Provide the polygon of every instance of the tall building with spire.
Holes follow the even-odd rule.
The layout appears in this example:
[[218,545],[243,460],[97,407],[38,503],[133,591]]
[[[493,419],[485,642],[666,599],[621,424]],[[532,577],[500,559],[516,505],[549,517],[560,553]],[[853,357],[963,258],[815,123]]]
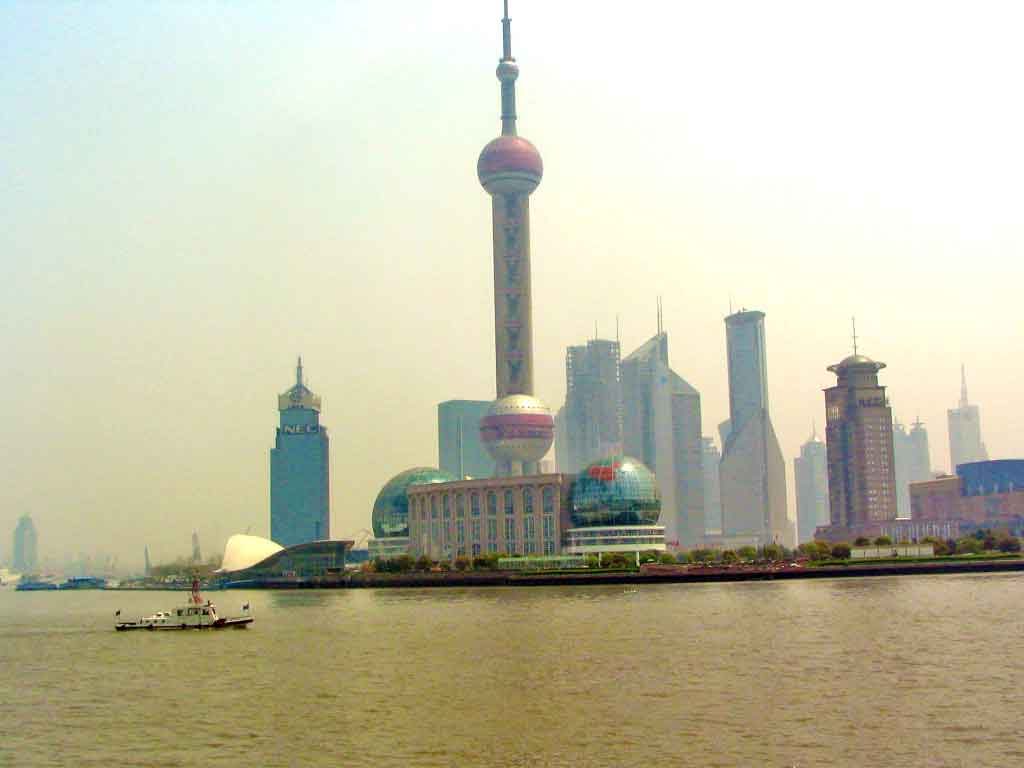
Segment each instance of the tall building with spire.
[[798,543],[804,543],[814,539],[816,529],[820,526],[827,526],[830,522],[827,474],[827,453],[825,444],[817,437],[816,428],[812,428],[812,435],[802,447],[800,456],[794,459],[794,467],[798,532]]
[[764,313],[745,309],[725,317],[727,347],[730,417],[720,428],[723,443],[720,476],[724,540],[736,543],[748,541],[760,544],[776,543],[792,547],[796,542],[795,526],[788,516],[785,461],[769,414]]
[[568,346],[566,357],[566,398],[564,410],[565,428],[566,453],[567,464],[562,471],[577,472],[595,460],[622,453],[622,392],[620,346],[618,341],[594,338],[584,345]]
[[896,483],[893,450],[892,414],[886,398],[885,387],[879,384],[877,372],[886,366],[856,352],[827,369],[838,377],[836,385],[825,390],[830,527],[819,532],[830,540],[847,539],[861,535],[872,536],[879,525],[897,518]]
[[29,515],[23,515],[18,521],[13,534],[12,567],[13,571],[27,574],[35,571],[38,566],[38,540],[36,528],[33,521]]
[[537,474],[539,462],[551,447],[554,436],[554,423],[550,411],[534,394],[529,198],[541,181],[543,170],[542,158],[534,145],[517,134],[515,84],[520,72],[511,48],[511,24],[506,0],[504,4],[502,56],[496,69],[501,91],[501,135],[487,144],[479,156],[477,164],[478,179],[491,198],[492,218],[496,382],[496,400],[481,423],[481,439],[496,462],[496,474],[500,476]]
[[270,453],[271,538],[283,547],[330,538],[329,440],[327,429],[320,425],[321,398],[308,389],[304,382],[301,356],[297,362],[295,384],[278,397],[280,420],[276,433],[275,446]]
[[959,407],[948,410],[948,421],[951,473],[956,474],[957,467],[961,464],[988,460],[988,454],[981,436],[979,406],[970,404],[968,399],[965,367],[961,365],[961,393]]
[[668,334],[662,329],[660,303],[657,334],[621,361],[623,397],[623,434],[624,452],[637,458],[655,472],[661,498],[661,518],[667,542],[677,542],[680,548],[693,548],[703,545],[705,533],[705,502],[700,393],[668,366]]

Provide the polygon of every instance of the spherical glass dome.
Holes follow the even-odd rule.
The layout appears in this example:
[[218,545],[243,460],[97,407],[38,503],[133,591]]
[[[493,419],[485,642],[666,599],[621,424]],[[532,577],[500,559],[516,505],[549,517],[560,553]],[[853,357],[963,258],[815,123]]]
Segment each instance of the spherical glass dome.
[[572,502],[572,522],[575,527],[585,527],[619,525],[655,525],[662,509],[655,476],[644,464],[635,458],[619,455],[594,462],[583,470],[573,485]]
[[434,468],[424,467],[417,467],[405,471],[392,478],[380,491],[374,504],[372,512],[372,527],[375,538],[403,537],[408,535],[408,502],[407,491],[410,486],[434,483],[450,482],[456,480],[454,476]]

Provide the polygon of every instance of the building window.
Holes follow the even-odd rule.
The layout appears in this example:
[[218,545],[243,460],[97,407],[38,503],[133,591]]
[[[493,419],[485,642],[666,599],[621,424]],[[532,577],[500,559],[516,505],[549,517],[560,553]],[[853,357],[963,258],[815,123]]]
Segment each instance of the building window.
[[504,515],[514,515],[514,495],[512,489],[507,489],[504,493]]
[[545,541],[552,540],[554,539],[554,517],[550,515],[545,515],[543,518],[543,537]]
[[457,544],[461,546],[465,544],[465,524],[464,520],[459,520],[457,523]]
[[534,540],[526,539],[524,545],[525,550],[525,554],[529,555],[536,554],[537,548],[536,542]]
[[554,541],[549,540],[545,540],[543,547],[543,551],[545,555],[554,555],[555,552]]
[[[496,519],[488,519],[487,532],[487,539],[489,544],[494,544],[496,547],[497,537],[497,523]],[[495,549],[489,551],[497,551]]]
[[449,524],[442,524],[443,543],[446,548],[449,546],[451,533]]
[[488,542],[487,548],[489,553],[498,553],[498,546],[496,541],[492,542]]
[[431,540],[435,543],[439,542],[440,538],[440,525],[436,522],[432,522],[431,527]]
[[479,542],[481,538],[481,525],[480,520],[471,520],[471,537],[474,542]]
[[523,490],[523,498],[524,514],[528,515],[532,515],[534,511],[534,498],[532,489],[528,488]]
[[443,518],[447,520],[451,517],[450,502],[449,496],[447,493],[442,495],[442,500]]
[[553,487],[547,485],[542,492],[542,497],[543,513],[546,515],[550,515],[554,514],[555,503],[554,500],[555,496]]
[[524,518],[524,540],[526,540],[528,544],[536,539],[535,518],[531,516]]
[[420,513],[420,520],[426,520],[426,500],[421,496],[418,500],[418,504]]
[[472,554],[475,558],[481,554],[481,545],[478,543],[474,543],[472,546]]
[[433,495],[430,499],[431,519],[437,519],[438,515],[437,502],[437,497]]
[[464,496],[461,492],[456,495],[456,516],[461,519],[465,517],[465,511]]
[[517,540],[517,528],[515,518],[510,516],[505,518],[505,538],[508,554],[515,554],[517,550],[516,538]]
[[479,493],[473,492],[470,497],[471,501],[471,513],[472,517],[480,517],[480,504]]
[[489,516],[495,516],[497,513],[497,500],[495,491],[490,491],[487,495],[487,512]]

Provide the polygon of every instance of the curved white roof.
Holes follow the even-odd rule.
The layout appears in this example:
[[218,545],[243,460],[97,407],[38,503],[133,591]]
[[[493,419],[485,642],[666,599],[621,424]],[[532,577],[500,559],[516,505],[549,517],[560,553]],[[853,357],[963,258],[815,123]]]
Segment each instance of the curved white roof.
[[231,572],[241,570],[249,567],[284,549],[280,545],[266,538],[243,534],[235,534],[230,537],[226,544],[220,572]]

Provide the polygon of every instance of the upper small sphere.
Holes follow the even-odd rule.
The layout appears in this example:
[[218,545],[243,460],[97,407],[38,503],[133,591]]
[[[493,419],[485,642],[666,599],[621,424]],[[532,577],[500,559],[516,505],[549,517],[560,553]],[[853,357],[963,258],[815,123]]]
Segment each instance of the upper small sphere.
[[478,159],[477,170],[479,181],[489,194],[497,194],[532,193],[540,183],[543,173],[543,164],[540,154],[531,142],[518,136],[503,135],[493,140],[484,147]]
[[501,60],[496,70],[496,75],[500,81],[513,81],[517,79],[519,74],[519,67],[513,60]]
[[619,455],[593,462],[580,473],[573,486],[572,499],[572,524],[578,527],[621,525],[652,525],[657,523],[660,514],[661,504],[655,474],[638,460],[628,456]]
[[481,439],[491,456],[498,462],[539,462],[550,449],[554,438],[554,422],[549,410],[537,397],[521,394],[506,396],[494,402],[480,424]]
[[455,477],[438,469],[426,467],[417,467],[405,471],[392,478],[380,491],[374,504],[372,512],[372,527],[375,538],[402,537],[408,536],[408,502],[407,491],[410,486],[455,481]]

